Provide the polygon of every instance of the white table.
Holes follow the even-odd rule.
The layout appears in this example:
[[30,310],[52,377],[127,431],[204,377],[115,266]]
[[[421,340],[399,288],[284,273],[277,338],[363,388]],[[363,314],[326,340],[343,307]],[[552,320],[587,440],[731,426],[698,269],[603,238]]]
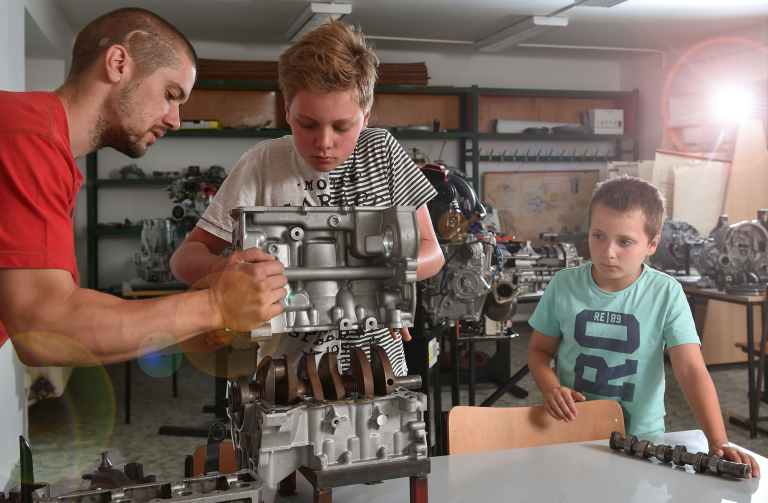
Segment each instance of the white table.
[[[639,503],[694,502],[768,502],[768,484],[757,478],[742,480],[705,473],[697,473],[689,466],[683,468],[612,451],[606,440],[432,458],[429,479],[429,498],[432,503],[529,502]],[[407,478],[387,481],[373,486],[359,485],[333,489],[333,502],[338,503],[388,503],[409,501],[409,484]],[[694,452],[707,450],[706,440],[700,429],[641,438],[671,445],[681,444]],[[300,473],[297,477],[297,495],[287,498],[277,497],[277,502],[312,502],[312,488]],[[761,471],[768,470],[768,459],[750,452],[758,461]]]

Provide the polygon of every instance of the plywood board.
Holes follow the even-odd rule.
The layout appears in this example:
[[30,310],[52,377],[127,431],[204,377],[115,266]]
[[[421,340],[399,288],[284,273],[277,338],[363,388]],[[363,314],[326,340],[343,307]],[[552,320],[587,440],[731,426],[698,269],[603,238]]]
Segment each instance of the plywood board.
[[280,93],[276,91],[207,90],[194,90],[190,95],[189,99],[180,110],[181,120],[216,120],[221,122],[227,127],[242,127],[263,125],[270,120],[269,128],[288,129],[285,119],[284,102]]
[[[704,318],[703,331],[699,330],[702,342],[702,354],[706,365],[742,362],[747,362],[747,354],[734,346],[738,342],[747,342],[746,306],[727,303],[713,300],[709,300]],[[759,341],[762,330],[761,310],[759,306],[753,306],[754,324],[754,334],[755,340]],[[701,309],[697,303],[697,317],[701,318],[698,314]]]
[[536,171],[486,172],[484,182],[484,202],[491,203],[498,209],[500,224],[504,233],[517,238],[532,241],[535,247],[541,243],[538,237],[540,232],[569,232],[580,231],[587,214],[588,207],[592,192],[599,179],[599,170],[588,170],[584,171]]
[[435,119],[439,119],[441,129],[456,129],[460,127],[460,97],[455,95],[428,95],[394,94],[380,93],[375,96],[369,120],[369,126],[392,126],[423,125],[432,127]]
[[509,119],[582,124],[582,112],[591,109],[612,109],[617,107],[614,99],[544,97],[480,95],[478,105],[478,132],[493,132],[493,123],[495,119]]
[[746,220],[753,220],[757,217],[757,209],[768,208],[768,152],[765,141],[765,134],[762,121],[758,119],[741,122],[739,127],[725,199],[724,213],[729,215],[730,222],[734,223]]

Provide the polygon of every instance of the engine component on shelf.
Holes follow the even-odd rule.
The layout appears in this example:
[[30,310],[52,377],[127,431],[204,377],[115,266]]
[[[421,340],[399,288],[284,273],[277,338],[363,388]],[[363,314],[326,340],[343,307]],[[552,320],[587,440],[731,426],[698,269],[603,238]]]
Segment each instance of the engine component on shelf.
[[138,276],[148,282],[170,282],[174,281],[169,262],[173,254],[180,244],[175,223],[170,219],[148,219],[143,221],[140,251],[134,255],[134,262]]
[[538,248],[533,248],[530,241],[513,241],[507,240],[500,243],[502,254],[502,271],[507,279],[515,284],[521,293],[532,293],[544,290],[556,272],[566,268],[574,267],[584,264],[584,259],[579,256],[575,246],[569,243],[559,243],[555,245],[544,245]]
[[172,218],[184,232],[190,232],[195,226],[205,211],[226,177],[225,169],[221,166],[215,165],[201,172],[199,166],[190,166],[184,176],[173,181],[166,189],[169,193],[169,198],[173,199],[176,204],[172,210]]
[[[351,355],[352,362],[347,373],[339,374],[334,353],[325,353],[316,366],[314,355],[305,355],[300,362],[298,372],[293,371],[287,358],[267,359],[259,368],[253,383],[244,377],[231,382],[228,397],[228,413],[232,421],[232,434],[238,467],[255,471],[264,484],[263,501],[272,501],[280,482],[297,470],[339,474],[345,471],[362,476],[368,475],[372,481],[395,477],[425,475],[429,472],[425,416],[427,395],[405,389],[421,387],[421,376],[394,377],[389,359],[381,346],[372,346],[370,364],[361,348],[354,348]],[[391,473],[396,466],[405,470],[395,475]]]
[[674,274],[685,272],[685,276],[690,275],[690,267],[693,263],[693,259],[706,239],[701,236],[696,228],[685,222],[677,222],[668,220],[664,222],[660,236],[660,241],[654,254],[650,256],[651,265],[662,271]]
[[123,471],[114,469],[112,463],[108,460],[108,451],[102,451],[101,456],[102,460],[100,465],[95,472],[84,474],[82,478],[91,481],[90,485],[87,490],[113,489],[136,484],[143,484],[157,481],[154,475],[144,475],[142,463],[125,463]]
[[412,326],[415,313],[417,260],[419,247],[419,228],[415,207],[247,207],[232,209],[231,214],[235,222],[233,249],[240,250],[256,247],[275,256],[286,266],[285,273],[288,279],[288,296],[283,300],[284,312],[257,330],[257,334],[327,330],[369,330],[381,327],[399,328]]
[[688,452],[686,447],[682,445],[671,446],[664,444],[656,445],[647,440],[640,440],[635,436],[623,436],[621,432],[613,432],[609,441],[610,448],[617,451],[622,450],[631,455],[635,455],[644,459],[655,458],[664,463],[671,462],[678,466],[691,465],[696,472],[704,472],[708,470],[718,475],[726,475],[737,478],[748,478],[751,473],[751,467],[747,464],[728,461],[725,458],[700,452],[696,453]]
[[145,172],[135,164],[129,164],[119,169],[118,172],[121,179],[142,179],[146,178]]
[[758,220],[744,221],[731,225],[727,215],[721,215],[716,226],[694,256],[696,268],[702,276],[706,275],[715,282],[718,289],[734,294],[747,294],[758,295],[765,293],[768,282],[768,275],[765,270],[768,265],[768,209],[758,210]]

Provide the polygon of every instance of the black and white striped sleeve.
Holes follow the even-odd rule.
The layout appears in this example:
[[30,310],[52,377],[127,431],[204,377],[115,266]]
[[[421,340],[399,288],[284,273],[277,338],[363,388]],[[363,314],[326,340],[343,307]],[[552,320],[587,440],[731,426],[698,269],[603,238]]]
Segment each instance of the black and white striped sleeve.
[[414,206],[419,208],[435,197],[437,192],[418,167],[391,134],[387,133],[385,139],[386,154],[391,171],[389,183],[394,206]]

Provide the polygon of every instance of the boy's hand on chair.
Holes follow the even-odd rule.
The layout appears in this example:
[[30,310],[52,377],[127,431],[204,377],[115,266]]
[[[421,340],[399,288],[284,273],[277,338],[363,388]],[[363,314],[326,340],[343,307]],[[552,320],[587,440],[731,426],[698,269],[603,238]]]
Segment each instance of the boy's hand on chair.
[[737,448],[727,443],[722,445],[710,447],[710,454],[723,457],[730,461],[747,464],[751,466],[751,477],[760,477],[760,469],[758,463],[753,457]]
[[544,397],[544,405],[545,409],[553,418],[567,422],[574,420],[578,414],[575,404],[575,400],[580,401],[584,401],[587,399],[580,393],[563,386],[558,386],[551,389]]

